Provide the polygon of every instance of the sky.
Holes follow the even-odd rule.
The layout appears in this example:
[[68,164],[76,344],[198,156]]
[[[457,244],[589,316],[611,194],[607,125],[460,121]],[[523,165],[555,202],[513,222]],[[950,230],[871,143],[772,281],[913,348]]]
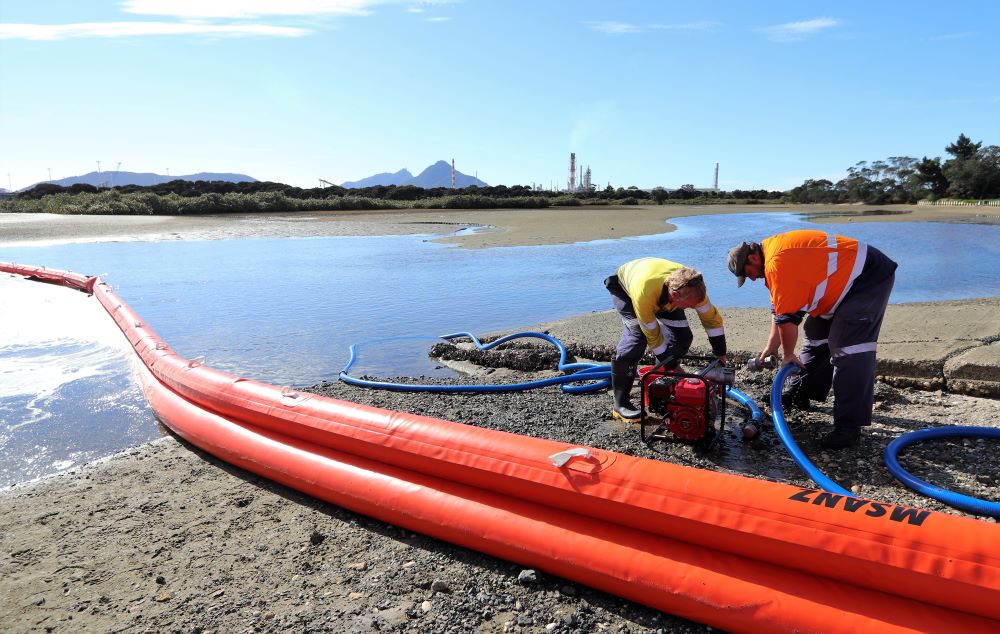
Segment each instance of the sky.
[[943,149],[963,133],[983,145],[1000,145],[1000,3],[986,0],[691,1],[519,0],[0,0],[0,180],[0,187],[18,189],[46,180],[112,170],[178,175],[200,172],[233,172],[301,187],[344,182],[405,168],[416,174],[438,160],[454,161],[458,170],[493,184],[566,188],[571,151],[600,187],[712,187],[717,162],[720,189],[789,189],[809,179],[839,180],[853,164],[899,156],[948,158]]

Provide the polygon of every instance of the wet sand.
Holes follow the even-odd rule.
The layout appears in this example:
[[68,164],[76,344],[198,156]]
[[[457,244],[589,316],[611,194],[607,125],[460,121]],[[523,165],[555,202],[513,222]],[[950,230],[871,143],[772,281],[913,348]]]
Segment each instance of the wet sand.
[[406,210],[351,212],[318,212],[207,216],[78,216],[51,214],[0,214],[0,247],[19,244],[91,241],[200,240],[260,237],[361,236],[413,234],[449,234],[467,227],[483,227],[487,230],[467,235],[438,237],[436,241],[455,244],[465,248],[480,248],[570,243],[663,233],[674,230],[668,219],[695,215],[782,212],[799,212],[836,215],[816,218],[816,223],[925,221],[1000,224],[1000,208],[899,205],[872,206],[850,205],[665,205],[661,206],[593,206],[539,209],[457,210]]

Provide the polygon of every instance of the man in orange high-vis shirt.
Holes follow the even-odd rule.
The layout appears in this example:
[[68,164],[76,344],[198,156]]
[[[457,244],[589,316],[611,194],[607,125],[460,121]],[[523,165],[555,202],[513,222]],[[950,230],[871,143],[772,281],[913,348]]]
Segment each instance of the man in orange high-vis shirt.
[[[769,237],[759,243],[743,242],[729,251],[728,266],[741,287],[747,277],[752,280],[763,278],[771,297],[773,316],[768,342],[758,361],[782,349],[783,364],[794,363],[805,371],[791,379],[783,402],[807,409],[810,400],[824,401],[832,385],[834,429],[820,440],[821,447],[829,449],[841,449],[856,445],[860,438],[860,428],[870,425],[874,394],[877,340],[895,278],[896,263],[877,249],[851,238],[813,230],[796,230]],[[804,319],[804,340],[800,355],[795,354],[799,325]]]
[[668,369],[676,368],[678,358],[686,354],[694,338],[684,311],[688,307],[695,310],[706,333],[714,355],[726,365],[726,342],[722,316],[709,300],[702,275],[695,270],[678,263],[659,258],[647,257],[627,262],[603,282],[612,297],[612,303],[622,320],[623,332],[611,362],[613,395],[612,418],[626,422],[639,422],[641,411],[630,402],[630,395],[638,365],[648,346],[658,364],[665,363]]

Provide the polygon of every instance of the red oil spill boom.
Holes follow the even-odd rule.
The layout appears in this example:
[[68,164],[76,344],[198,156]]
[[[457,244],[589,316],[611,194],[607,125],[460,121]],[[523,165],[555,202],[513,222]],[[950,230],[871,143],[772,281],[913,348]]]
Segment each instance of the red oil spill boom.
[[967,518],[703,470],[345,402],[236,377],[179,356],[101,279],[37,267],[0,263],[0,271],[90,292],[116,322],[143,362],[141,376],[145,394],[157,417],[184,439],[228,462],[334,504],[416,531],[514,562],[535,567],[667,612],[730,631],[917,632],[1000,632],[1000,525]]

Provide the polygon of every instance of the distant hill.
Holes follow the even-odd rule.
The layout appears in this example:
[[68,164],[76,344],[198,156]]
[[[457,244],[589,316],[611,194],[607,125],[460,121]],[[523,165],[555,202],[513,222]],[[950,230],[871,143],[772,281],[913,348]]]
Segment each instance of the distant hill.
[[51,181],[51,184],[67,187],[77,184],[87,184],[97,187],[105,187],[131,185],[144,186],[151,186],[176,180],[197,181],[254,182],[258,180],[246,175],[230,173],[212,173],[204,172],[186,175],[166,176],[153,173],[139,173],[124,171],[104,171],[102,172],[91,172],[83,175],[70,177]]
[[400,185],[413,179],[412,174],[405,168],[394,173],[383,172],[357,181],[342,182],[341,186],[345,188],[361,188],[375,186]]
[[[421,171],[415,178],[406,168],[393,174],[382,173],[357,181],[341,183],[343,188],[357,188],[381,185],[411,185],[426,189],[442,187],[451,187],[451,166],[448,162],[441,160]],[[489,187],[485,182],[456,170],[455,175],[455,188],[464,188],[474,185],[482,187]]]

